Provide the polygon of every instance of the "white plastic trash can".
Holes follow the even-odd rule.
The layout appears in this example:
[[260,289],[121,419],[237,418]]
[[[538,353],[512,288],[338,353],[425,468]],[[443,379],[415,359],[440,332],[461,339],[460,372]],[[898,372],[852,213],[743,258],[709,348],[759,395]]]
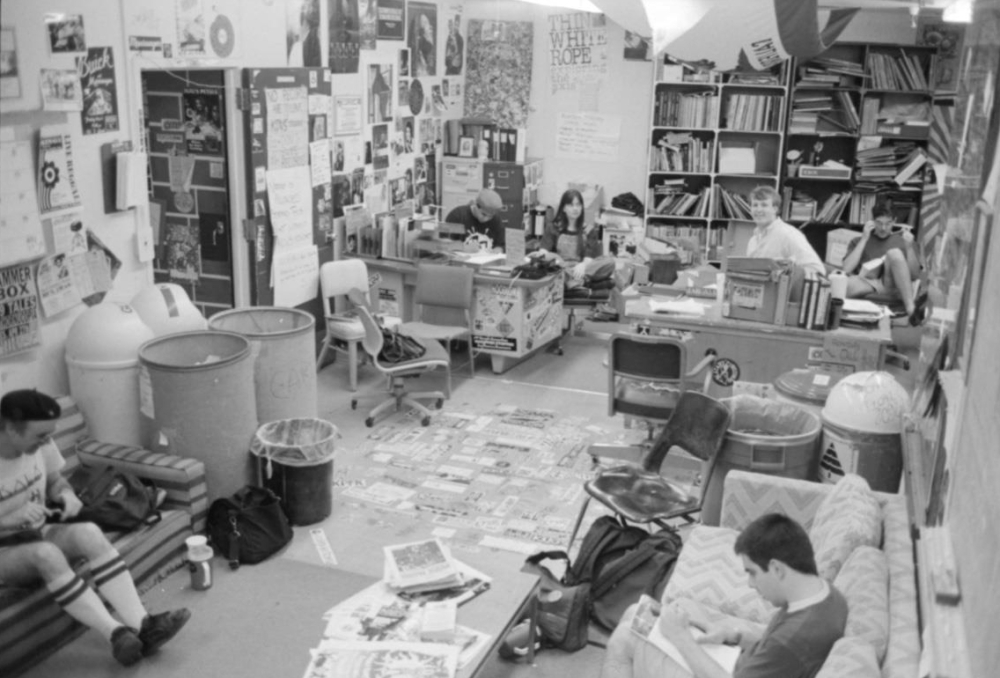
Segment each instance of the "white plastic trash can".
[[147,325],[151,328],[157,337],[183,332],[203,330],[207,329],[207,321],[190,299],[183,287],[174,283],[161,283],[146,288],[135,295],[130,303]]
[[154,337],[153,330],[147,326],[129,305],[105,302],[88,308],[75,319],[68,332],[65,353],[71,394],[87,421],[91,435],[98,441],[135,446],[143,446],[143,428],[139,409],[138,352],[141,345]]

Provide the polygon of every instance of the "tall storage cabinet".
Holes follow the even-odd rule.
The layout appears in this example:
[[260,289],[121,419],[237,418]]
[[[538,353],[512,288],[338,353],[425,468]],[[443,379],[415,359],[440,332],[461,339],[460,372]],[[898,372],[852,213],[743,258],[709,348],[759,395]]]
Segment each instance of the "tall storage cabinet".
[[825,255],[828,230],[845,224],[860,227],[870,218],[872,206],[880,195],[892,199],[895,220],[917,229],[925,172],[934,94],[932,88],[937,48],[925,46],[864,43],[837,43],[817,58],[795,62],[790,91],[791,106],[783,165],[783,216],[790,224],[805,225],[804,232],[821,257]]
[[537,190],[542,177],[542,160],[530,159],[523,163],[494,161],[484,161],[479,159],[447,156],[442,160],[442,208],[444,217],[453,209],[471,202],[482,188],[490,188],[499,194],[505,207],[498,215],[505,228],[523,229],[524,216],[537,201]]
[[696,247],[707,261],[724,261],[727,252],[739,250],[741,240],[748,239],[752,226],[747,194],[757,185],[778,186],[784,137],[787,90],[787,69],[783,66],[764,72],[712,75],[692,74],[660,60],[656,65],[647,182],[646,235],[659,240],[684,239]]

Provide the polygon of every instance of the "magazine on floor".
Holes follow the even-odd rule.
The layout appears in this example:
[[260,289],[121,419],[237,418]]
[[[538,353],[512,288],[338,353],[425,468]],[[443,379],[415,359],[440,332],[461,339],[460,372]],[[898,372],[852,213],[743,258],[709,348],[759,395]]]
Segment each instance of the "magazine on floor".
[[421,541],[384,547],[385,557],[386,581],[392,588],[414,592],[428,591],[456,586],[462,583],[462,578],[454,561],[443,543],[437,539],[429,539]]
[[457,649],[451,646],[433,643],[375,642],[335,640],[324,640],[319,647],[311,650],[312,658],[302,678],[383,678],[387,676],[418,676],[422,678],[454,678],[457,668]]
[[[631,631],[648,641],[666,654],[689,673],[691,669],[680,652],[672,642],[662,635],[658,625],[658,621],[661,605],[658,601],[645,594],[640,598],[631,626]],[[741,651],[739,646],[719,644],[701,644],[700,647],[718,664],[731,675]],[[703,631],[695,627],[691,627],[692,636],[696,639],[705,635]]]
[[492,578],[461,561],[453,560],[462,579],[461,583],[451,587],[424,592],[398,591],[397,595],[405,600],[418,603],[435,602],[453,600],[456,605],[461,605],[490,589]]

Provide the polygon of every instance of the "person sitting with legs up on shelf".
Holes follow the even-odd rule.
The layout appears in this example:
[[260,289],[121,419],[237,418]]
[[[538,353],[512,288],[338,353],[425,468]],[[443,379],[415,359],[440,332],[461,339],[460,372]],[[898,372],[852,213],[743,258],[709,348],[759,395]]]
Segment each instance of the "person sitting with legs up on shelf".
[[[849,607],[842,594],[818,575],[813,548],[804,527],[785,515],[770,513],[756,519],[741,532],[735,543],[735,552],[741,557],[750,585],[764,599],[778,608],[763,631],[751,622],[710,623],[703,607],[691,600],[681,599],[662,607],[657,623],[659,632],[673,645],[691,669],[687,671],[652,642],[632,631],[632,622],[637,606],[632,605],[609,639],[601,678],[720,678],[731,675],[706,653],[700,644],[735,644],[742,648],[731,678],[808,678],[817,674],[835,642],[843,636]],[[706,633],[696,640],[689,627],[695,627]]]
[[[34,390],[18,390],[7,393],[0,401],[0,585],[27,586],[43,582],[55,603],[78,622],[96,630],[110,642],[114,658],[126,667],[155,652],[184,626],[191,615],[186,608],[150,615],[139,598],[134,582],[121,556],[97,525],[89,522],[69,522],[81,511],[82,503],[61,473],[65,461],[51,437],[62,410],[54,398]],[[69,563],[80,558],[89,560],[92,584],[113,607],[121,621],[112,616],[94,589],[72,569]]]
[[805,272],[826,275],[825,266],[802,232],[778,217],[781,203],[781,196],[772,186],[756,186],[750,193],[751,213],[756,226],[747,247],[747,257],[790,260]]
[[921,324],[926,306],[926,293],[914,298],[913,281],[919,278],[921,270],[912,234],[909,230],[894,223],[890,203],[881,200],[872,208],[872,219],[866,222],[860,238],[853,243],[843,262],[843,271],[849,274],[847,282],[847,297],[858,298],[874,295],[893,297],[902,301],[909,324],[915,326]]

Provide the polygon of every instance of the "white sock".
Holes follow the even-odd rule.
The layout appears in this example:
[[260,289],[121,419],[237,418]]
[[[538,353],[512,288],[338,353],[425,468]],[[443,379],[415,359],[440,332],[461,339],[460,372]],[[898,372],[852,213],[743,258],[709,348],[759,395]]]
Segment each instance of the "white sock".
[[147,613],[138,595],[131,575],[119,554],[113,550],[104,555],[91,561],[91,569],[94,584],[105,598],[109,601],[125,624],[138,630]]
[[56,603],[60,605],[69,615],[81,623],[97,631],[109,641],[114,630],[121,625],[117,620],[113,618],[95,591],[88,586],[75,572],[70,571],[48,583],[47,587]]

